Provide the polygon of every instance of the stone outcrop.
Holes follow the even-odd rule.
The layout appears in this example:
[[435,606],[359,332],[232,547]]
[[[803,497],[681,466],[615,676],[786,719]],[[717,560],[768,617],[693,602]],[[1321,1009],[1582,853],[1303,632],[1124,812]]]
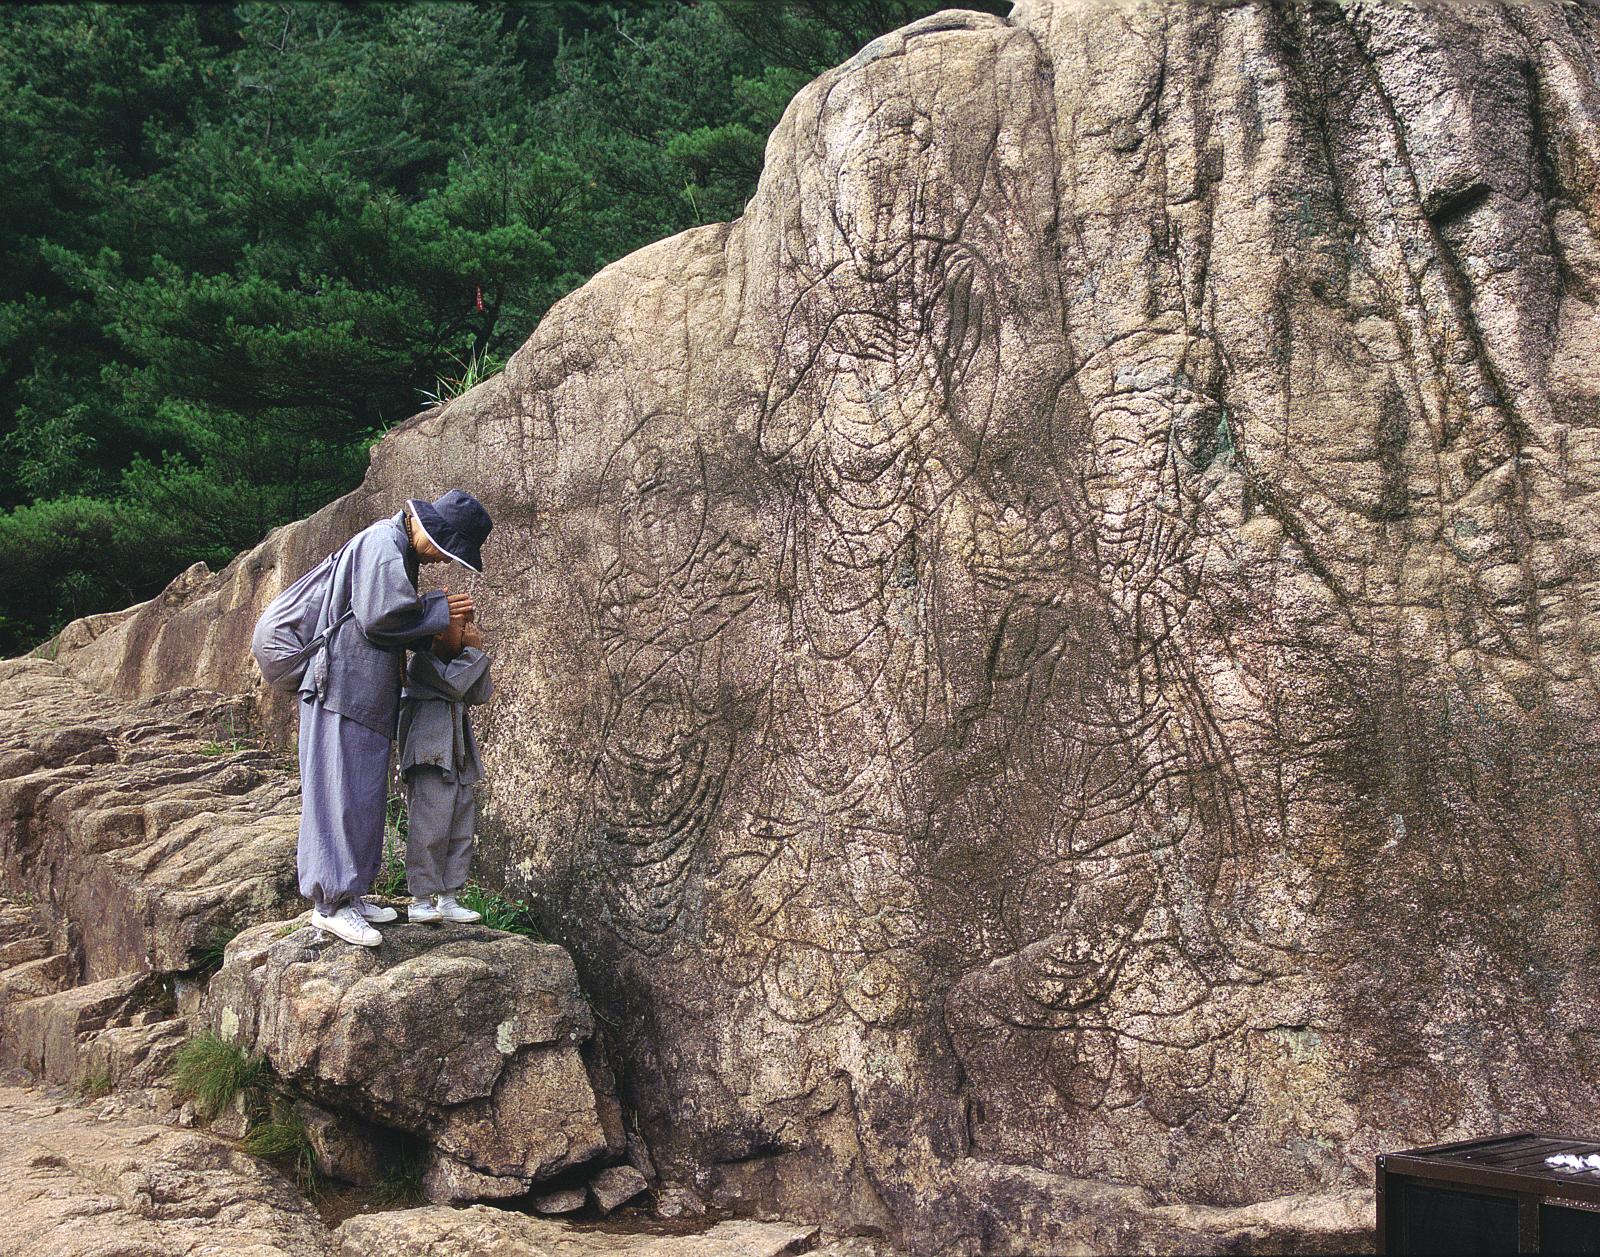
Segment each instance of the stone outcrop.
[[251,705],[237,697],[181,689],[132,703],[111,702],[52,662],[23,658],[0,663],[0,871],[12,893],[30,894],[51,924],[57,953],[69,957],[72,978],[92,981],[148,971],[167,973],[198,969],[241,926],[282,915],[298,901],[293,874],[299,810],[298,784],[281,755],[249,744]]
[[[1600,13],[1585,5],[1021,0],[1008,20],[952,10],[882,38],[799,93],[771,138],[761,185],[740,221],[692,230],[618,262],[553,309],[501,376],[390,433],[359,490],[212,574],[194,572],[146,606],[63,636],[61,660],[100,687],[134,696],[190,685],[250,695],[249,629],[266,600],[354,531],[412,496],[459,484],[481,495],[497,519],[476,593],[498,676],[480,731],[488,765],[483,868],[537,902],[610,1020],[621,1083],[666,1176],[743,1209],[800,1205],[939,1250],[1053,1251],[1047,1204],[1107,1182],[1168,1194],[1213,1247],[1235,1222],[1362,1187],[1375,1149],[1525,1125],[1586,1126],[1597,1105],[1593,817],[1600,793],[1600,540],[1600,188]],[[981,1229],[961,1184],[998,1166],[1009,1186]],[[289,709],[266,702],[266,726],[288,735]]]
[[432,1157],[423,1183],[431,1199],[448,1201],[525,1194],[534,1183],[626,1148],[609,1073],[586,1062],[582,1050],[595,1025],[564,949],[481,927],[387,926],[380,948],[353,948],[296,923],[269,922],[244,932],[229,944],[223,966],[210,982],[199,1016],[204,1026],[265,1062],[282,1085],[323,1105],[426,1140]]

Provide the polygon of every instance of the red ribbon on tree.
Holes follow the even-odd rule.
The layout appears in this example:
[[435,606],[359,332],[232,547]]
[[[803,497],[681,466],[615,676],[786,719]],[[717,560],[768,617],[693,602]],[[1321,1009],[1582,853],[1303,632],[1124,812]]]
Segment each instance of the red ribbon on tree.
[[483,312],[485,308],[484,305],[481,284],[475,286],[475,308],[477,312]]

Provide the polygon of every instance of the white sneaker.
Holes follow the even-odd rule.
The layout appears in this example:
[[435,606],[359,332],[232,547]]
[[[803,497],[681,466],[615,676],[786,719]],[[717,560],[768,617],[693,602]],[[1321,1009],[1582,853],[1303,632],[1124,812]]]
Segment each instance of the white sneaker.
[[378,924],[389,923],[397,920],[398,914],[394,909],[387,906],[371,902],[366,896],[361,896],[354,901],[357,909],[366,921]]
[[407,921],[414,924],[438,924],[442,919],[440,911],[434,904],[433,900],[431,896],[414,899],[407,910]]
[[452,894],[444,893],[437,897],[437,912],[445,920],[455,923],[475,923],[482,920],[482,914],[460,905]]
[[347,903],[328,916],[314,907],[310,920],[312,927],[325,931],[350,944],[369,947],[378,945],[381,941],[381,934],[369,924],[353,904]]

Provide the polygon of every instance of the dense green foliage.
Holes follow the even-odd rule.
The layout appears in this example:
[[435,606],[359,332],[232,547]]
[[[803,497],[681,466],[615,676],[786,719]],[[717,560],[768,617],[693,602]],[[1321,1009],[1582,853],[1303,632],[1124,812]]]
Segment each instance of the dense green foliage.
[[942,6],[935,0],[726,0],[595,3],[555,0],[543,4],[19,6],[0,9],[0,582],[0,651],[27,646],[75,616],[145,598],[196,559],[219,565],[277,524],[306,514],[358,482],[368,447],[390,425],[504,360],[552,303],[610,260],[676,230],[737,215],[756,184],[766,135],[799,85],[879,33]]

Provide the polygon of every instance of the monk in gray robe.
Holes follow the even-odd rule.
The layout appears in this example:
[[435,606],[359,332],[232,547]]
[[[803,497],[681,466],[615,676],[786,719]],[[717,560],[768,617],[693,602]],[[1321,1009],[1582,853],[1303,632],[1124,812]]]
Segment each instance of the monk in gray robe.
[[471,596],[434,591],[419,596],[416,583],[420,564],[454,560],[476,572],[482,571],[479,547],[492,525],[482,506],[468,494],[453,489],[432,503],[412,499],[401,512],[358,533],[339,555],[318,630],[336,625],[325,649],[313,659],[301,684],[299,751],[302,809],[297,859],[300,890],[313,904],[312,924],[348,942],[371,947],[381,940],[371,923],[395,920],[394,910],[365,901],[382,861],[390,752],[395,732],[405,649],[427,649],[436,635],[465,623],[475,610]]
[[458,637],[450,630],[435,641],[432,651],[414,653],[407,668],[399,719],[399,770],[405,782],[408,823],[406,865],[408,889],[412,899],[407,918],[411,923],[477,922],[482,915],[456,900],[466,882],[474,843],[476,810],[473,788],[485,775],[467,708],[487,702],[493,693],[487,656],[479,626],[469,620]]

